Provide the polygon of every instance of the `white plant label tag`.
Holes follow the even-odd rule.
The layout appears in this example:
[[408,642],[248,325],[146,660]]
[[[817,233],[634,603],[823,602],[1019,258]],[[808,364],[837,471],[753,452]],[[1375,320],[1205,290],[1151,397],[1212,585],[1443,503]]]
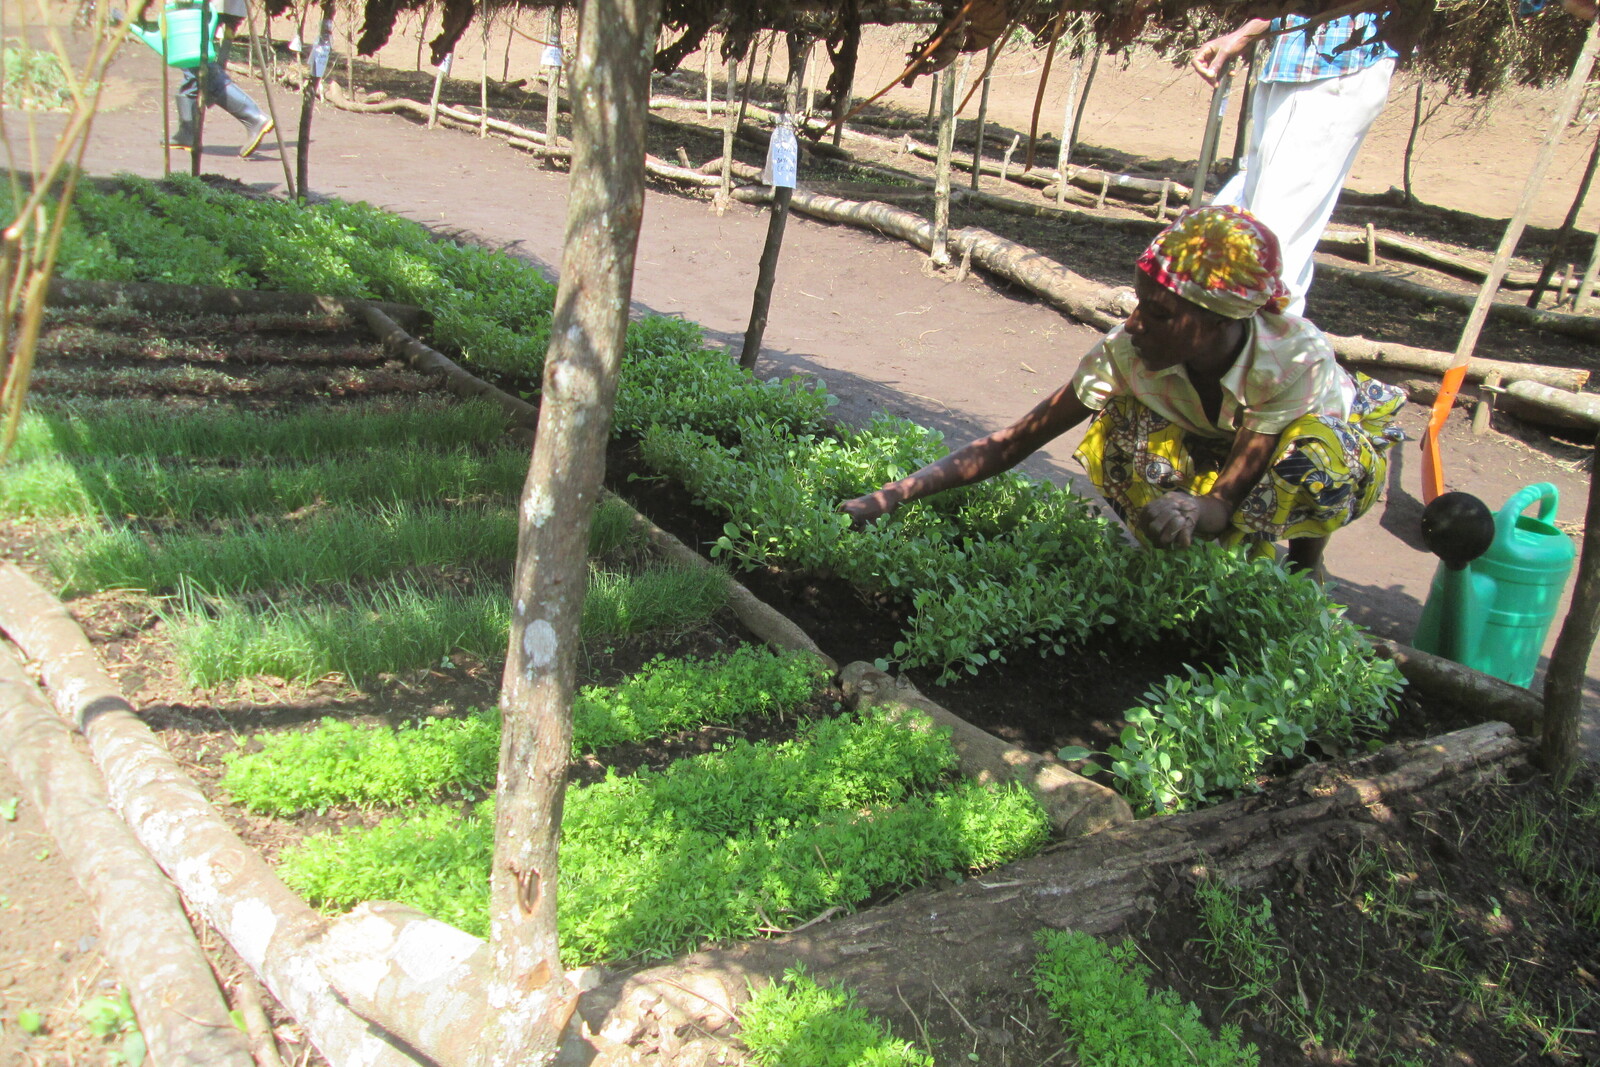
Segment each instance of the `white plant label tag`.
[[798,161],[798,139],[791,125],[784,121],[775,129],[771,137],[766,161],[761,180],[763,184],[774,187],[795,188],[797,183]]
[[563,50],[559,45],[549,44],[544,47],[541,57],[541,67],[550,68],[561,68],[564,64]]
[[453,52],[447,54],[438,65],[438,70],[447,76],[450,72],[453,60]]

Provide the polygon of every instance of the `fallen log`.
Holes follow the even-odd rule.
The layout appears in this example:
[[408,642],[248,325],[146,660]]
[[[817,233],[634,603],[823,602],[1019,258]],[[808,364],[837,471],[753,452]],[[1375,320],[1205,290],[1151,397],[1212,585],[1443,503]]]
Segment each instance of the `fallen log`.
[[[1318,267],[1326,276],[1409,300],[1433,304],[1469,312],[1476,300],[1472,294],[1452,293],[1382,272],[1366,271],[1324,264]],[[1543,330],[1588,340],[1600,340],[1600,318],[1529,308],[1522,304],[1492,303],[1488,312],[1491,317]]]
[[1539,736],[1543,715],[1542,701],[1530,691],[1437,655],[1424,652],[1393,640],[1373,637],[1369,639],[1374,651],[1381,657],[1394,661],[1409,683],[1430,696],[1466,708],[1489,719],[1508,723],[1521,734],[1535,738]]
[[[1489,265],[1487,261],[1481,262],[1451,253],[1428,244],[1385,231],[1378,231],[1375,236],[1376,247],[1395,253],[1400,257],[1479,281],[1486,277]],[[1336,227],[1327,228],[1319,241],[1319,248],[1325,245],[1332,247],[1357,247],[1364,251],[1367,244],[1366,231]],[[1501,288],[1532,289],[1537,281],[1537,273],[1509,271],[1501,283]]]
[[413,305],[306,294],[149,282],[109,282],[56,278],[51,279],[45,300],[48,306],[116,307],[147,314],[179,314],[187,316],[273,314],[342,316],[359,321],[363,306],[374,305],[389,318],[413,332],[421,328],[426,313]]
[[477,378],[452,360],[411,336],[374,304],[366,302],[359,310],[360,316],[387,350],[403,359],[416,370],[443,376],[449,389],[459,395],[490,400],[501,408],[513,424],[530,431],[538,424],[538,408]]
[[[1182,882],[1209,876],[1243,888],[1266,883],[1280,865],[1332,847],[1347,849],[1384,831],[1375,814],[1409,799],[1424,805],[1525,764],[1531,743],[1516,738],[1505,723],[1490,723],[1411,745],[1392,745],[1369,757],[1343,765],[1314,764],[1262,796],[1245,797],[1197,812],[1144,820],[1064,843],[1050,852],[940,891],[917,890],[878,908],[771,941],[749,942],[694,954],[680,961],[609,981],[579,1001],[580,1019],[608,1046],[653,1039],[671,1041],[700,1027],[716,1032],[758,986],[777,979],[796,962],[858,992],[863,1008],[915,1029],[903,1003],[991,988],[1032,965],[1038,928],[1077,929],[1105,937],[1152,910]],[[950,944],[982,944],[984,964],[952,977],[941,964]],[[957,984],[933,989],[933,974]]]
[[1502,408],[1530,421],[1548,424],[1554,423],[1562,428],[1592,432],[1600,428],[1600,396],[1576,393],[1554,388],[1533,381],[1513,381],[1502,387],[1499,403]]
[[926,715],[938,726],[949,729],[962,775],[984,783],[1018,782],[1031,791],[1046,812],[1053,828],[1060,836],[1077,837],[1133,822],[1133,813],[1125,799],[1107,787],[1076,774],[1057,761],[1012,745],[968,722],[922,695],[906,679],[897,679],[863,661],[848,664],[841,673],[841,684],[848,700],[860,707],[907,707]]
[[[1448,353],[1352,336],[1325,334],[1338,357],[1344,362],[1407,371],[1419,371],[1441,377],[1454,358]],[[1573,391],[1582,390],[1590,374],[1586,370],[1517,363],[1473,357],[1469,362],[1466,377],[1468,381],[1481,382],[1492,375],[1499,375],[1503,381],[1527,381]]]
[[405,1067],[419,1063],[341,1003],[311,961],[310,948],[323,933],[327,921],[284,886],[260,855],[237,837],[173,757],[139,718],[100,664],[89,641],[61,603],[33,582],[16,564],[0,563],[0,629],[32,659],[37,660],[58,711],[86,736],[113,803],[146,850],[174,882],[190,905],[231,944],[334,1067]]
[[[978,228],[968,227],[950,234],[950,250],[963,256],[970,253],[974,262],[1046,299],[1052,306],[1081,321],[1107,329],[1125,316],[1123,291],[1102,286],[1072,272],[1034,250]],[[927,253],[933,248],[932,224],[914,213],[883,204],[848,201],[795,190],[790,208],[818,218],[859,226],[906,241]],[[735,191],[735,198],[745,202],[766,203],[772,198],[769,189],[744,189]]]
[[111,808],[104,782],[92,761],[73,744],[70,729],[55,714],[10,647],[0,644],[0,740],[13,769],[89,901],[100,932],[100,949],[127,990],[152,1060],[167,1067],[251,1067],[251,1056],[243,1035],[231,1025],[228,1009],[173,886]]

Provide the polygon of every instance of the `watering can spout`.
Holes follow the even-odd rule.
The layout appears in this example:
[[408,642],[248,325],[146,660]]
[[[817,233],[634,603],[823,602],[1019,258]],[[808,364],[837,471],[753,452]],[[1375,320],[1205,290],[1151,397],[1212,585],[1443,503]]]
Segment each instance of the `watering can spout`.
[[[208,5],[180,2],[168,4],[162,11],[158,22],[153,10],[147,7],[138,13],[139,17],[128,23],[128,33],[159,54],[169,66],[185,69],[195,68],[214,58],[211,37],[215,30],[216,20]],[[126,18],[119,12],[112,12],[113,21],[120,22]]]

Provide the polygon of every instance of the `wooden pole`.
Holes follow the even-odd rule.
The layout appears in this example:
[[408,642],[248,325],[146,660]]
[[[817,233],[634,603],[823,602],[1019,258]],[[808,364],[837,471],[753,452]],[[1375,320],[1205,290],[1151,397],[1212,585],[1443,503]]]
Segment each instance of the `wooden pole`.
[[974,138],[973,163],[970,179],[970,188],[977,191],[980,186],[980,178],[984,156],[985,131],[992,76],[992,69],[1000,42],[996,41],[990,44],[986,54],[982,88]]
[[453,53],[449,53],[443,59],[437,68],[431,93],[427,129],[434,129],[437,125],[439,99],[441,94],[442,84],[450,68],[453,58]]
[[1596,139],[1572,202],[1566,215],[1552,242],[1548,256],[1526,306],[1536,308],[1540,299],[1548,286],[1561,258],[1565,252],[1567,243],[1576,226],[1576,222],[1589,192],[1600,158],[1600,128],[1597,128]]
[[723,145],[719,192],[716,199],[716,207],[719,213],[725,210],[731,198],[732,166],[736,132],[737,110],[735,106],[738,78],[738,61],[730,56],[726,63],[726,103],[723,122]]
[[1425,82],[1419,73],[1415,91],[1412,122],[1403,157],[1403,189],[1407,205],[1416,203],[1412,185],[1412,168],[1415,146],[1423,119]]
[[1591,472],[1585,524],[1572,603],[1552,651],[1544,688],[1544,709],[1540,757],[1557,782],[1564,785],[1578,762],[1579,736],[1588,659],[1600,630],[1600,480]]
[[[858,64],[861,29],[860,20],[850,20],[844,31],[845,36],[834,61],[834,74],[829,79],[834,88],[832,121],[833,127],[832,142],[835,147],[840,146],[846,117],[849,112]],[[858,11],[859,4],[849,9]]]
[[[214,24],[209,17],[202,19],[202,30],[200,46],[200,65],[196,68],[197,90],[192,149],[190,153],[190,174],[197,178],[201,172],[201,162],[204,149],[204,121],[209,105],[209,87],[210,79],[207,67],[213,57],[212,53]],[[211,8],[204,9],[209,14]]]
[[759,41],[758,37],[752,37],[742,92],[740,96],[740,104],[735,125],[735,136],[743,126],[749,104],[754,83],[754,71],[756,60],[756,54],[759,49]]
[[1600,21],[1590,25],[1581,50],[1575,61],[1562,99],[1524,187],[1522,195],[1498,247],[1456,347],[1453,366],[1446,373],[1423,439],[1423,497],[1426,504],[1443,491],[1443,475],[1438,453],[1438,436],[1448,415],[1494,298],[1556,150],[1584,95],[1587,80],[1600,50]]
[[[759,264],[751,315],[748,323],[739,362],[742,369],[753,371],[759,356],[770,304],[793,189],[780,184],[774,190],[768,231]],[[792,125],[792,118],[799,104],[806,55],[810,46],[810,39],[804,34],[791,32],[788,36],[789,72],[785,95],[785,112],[779,125]]]
[[[560,90],[560,78],[563,66],[553,65],[547,68],[546,87],[546,116],[545,123],[546,145],[549,149],[559,148],[560,143],[559,112]],[[551,9],[547,25],[547,36],[549,44],[559,50],[562,46],[562,26],[560,4]]]
[[946,72],[940,71],[933,74],[930,79],[930,93],[927,114],[925,124],[928,128],[933,128],[940,94],[940,86]]
[[480,111],[479,138],[486,138],[488,134],[489,105],[488,100],[488,66],[490,56],[488,14],[485,0],[480,0],[478,13],[481,29],[482,58],[480,73]]
[[933,242],[930,257],[935,266],[943,268],[951,263],[948,247],[951,182],[951,166],[954,137],[957,79],[952,76],[953,72],[946,69],[940,87],[940,118],[938,130],[938,153],[935,166],[934,225]]
[[1087,46],[1092,52],[1082,91],[1079,95],[1071,133],[1070,140],[1074,148],[1079,139],[1082,121],[1086,110],[1087,101],[1092,90],[1100,59],[1100,53],[1097,37],[1091,32]]
[[503,56],[502,82],[509,81],[509,67],[512,44],[517,34],[516,25],[516,16],[518,9],[514,7],[507,7],[507,18],[506,41]]
[[1220,135],[1221,125],[1231,90],[1231,75],[1232,59],[1223,63],[1209,106],[1208,115],[1191,192],[1190,205],[1193,209],[1202,206]]
[[1003,155],[1000,173],[1000,177],[1002,185],[1009,180],[1009,168],[1015,152],[1020,142],[1020,134],[1014,134],[1013,140]]
[[283,150],[283,137],[282,124],[278,121],[272,84],[273,79],[265,75],[266,67],[262,57],[263,49],[255,28],[252,6],[246,4],[246,23],[250,38],[250,46],[256,57],[256,63],[264,71],[262,86],[269,114],[274,124],[274,133],[279,149],[280,164],[283,170],[286,194],[293,200],[296,196],[296,185],[290,170],[287,155]]
[[1056,188],[1056,205],[1064,205],[1067,183],[1067,169],[1070,164],[1074,146],[1073,119],[1079,86],[1088,58],[1087,53],[1081,53],[1074,63],[1072,75],[1064,105],[1057,163],[1058,180]]
[[1243,98],[1239,111],[1232,154],[1233,173],[1237,174],[1243,166],[1243,160],[1248,152],[1254,101],[1254,79],[1257,72],[1256,63],[1259,51],[1256,42],[1252,41],[1247,47],[1245,54],[1245,76],[1241,91]]
[[1593,298],[1597,275],[1600,271],[1600,233],[1597,233],[1596,240],[1585,272],[1580,282],[1574,297],[1573,310],[1577,313],[1584,313]]
[[319,93],[328,58],[331,52],[331,41],[333,30],[333,0],[324,0],[323,15],[318,38],[310,53],[311,70],[302,93],[301,111],[298,129],[297,162],[295,189],[298,197],[303,201],[308,191],[309,152],[314,104]]

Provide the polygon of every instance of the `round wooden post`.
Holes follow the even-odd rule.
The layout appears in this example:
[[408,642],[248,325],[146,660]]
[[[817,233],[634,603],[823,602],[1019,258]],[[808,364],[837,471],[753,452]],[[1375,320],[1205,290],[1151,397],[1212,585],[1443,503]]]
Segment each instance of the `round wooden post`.
[[940,96],[940,118],[938,130],[938,145],[935,174],[934,219],[933,242],[930,257],[935,266],[943,268],[951,263],[948,248],[950,197],[951,188],[950,177],[954,136],[957,81],[952,70],[943,71]]
[[1209,106],[1207,121],[1197,164],[1190,202],[1192,208],[1200,207],[1204,202],[1206,187],[1215,158],[1222,123],[1231,89],[1232,59],[1223,63]]
[[190,174],[197,178],[201,172],[201,159],[204,147],[204,122],[209,103],[209,73],[206,66],[214,59],[213,46],[214,22],[209,18],[211,10],[208,5],[204,10],[207,17],[202,18],[199,65],[196,69],[197,91],[193,133],[193,143],[190,155]]
[[761,348],[782,241],[793,190],[786,187],[776,187],[774,191],[769,227],[759,266],[751,316],[747,328],[739,361],[741,368],[748,370],[754,369]]
[[296,196],[296,185],[290,170],[287,155],[283,151],[283,138],[282,125],[278,120],[272,85],[274,79],[268,75],[262,46],[254,24],[253,8],[247,3],[246,8],[246,23],[250,38],[250,46],[255,58],[256,65],[263,71],[262,88],[269,115],[274,123],[274,135],[279,148],[280,163],[283,170],[286,194],[292,199]]
[[317,41],[310,52],[310,74],[302,94],[301,112],[298,129],[297,168],[295,188],[299,198],[305,200],[308,188],[309,148],[314,104],[320,90],[321,83],[331,51],[331,39],[333,31],[333,13],[332,0],[325,0],[322,21]]
[[999,44],[997,40],[991,43],[987,51],[974,140],[972,169],[970,179],[970,188],[976,191],[979,187],[984,155],[985,130],[992,77],[992,69]]

